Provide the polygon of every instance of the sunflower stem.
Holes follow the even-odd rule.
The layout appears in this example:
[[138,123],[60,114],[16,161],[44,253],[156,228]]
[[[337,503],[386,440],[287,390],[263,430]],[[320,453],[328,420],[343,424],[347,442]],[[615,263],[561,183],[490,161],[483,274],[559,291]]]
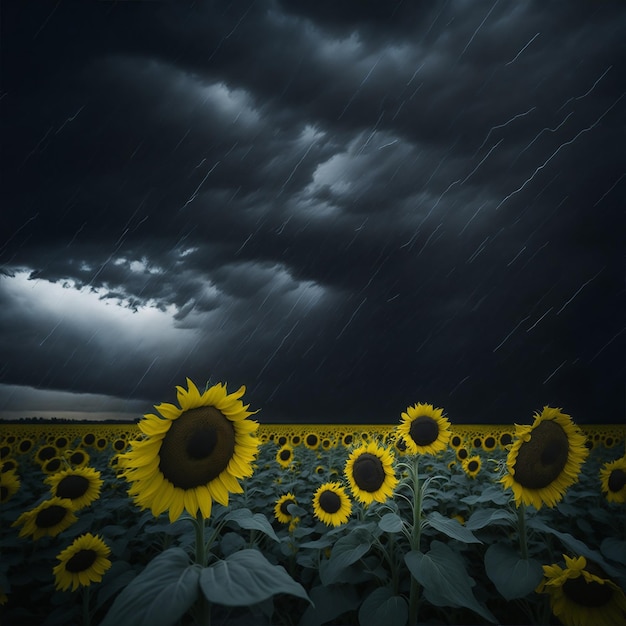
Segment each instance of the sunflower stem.
[[205,521],[201,511],[198,510],[194,523],[196,538],[195,554],[197,563],[203,567],[206,567],[207,561],[206,549],[204,535]]
[[527,534],[526,530],[525,507],[524,503],[517,507],[518,523],[518,530],[520,550],[522,559],[527,560],[528,558]]
[[[421,537],[421,520],[423,491],[420,485],[419,478],[418,457],[416,456],[410,473],[413,485],[413,492],[415,495],[413,503],[413,523],[411,531],[411,539],[410,546],[413,551],[420,551]],[[418,623],[419,590],[420,592],[419,583],[411,573],[410,593],[409,600],[409,625],[412,626]]]

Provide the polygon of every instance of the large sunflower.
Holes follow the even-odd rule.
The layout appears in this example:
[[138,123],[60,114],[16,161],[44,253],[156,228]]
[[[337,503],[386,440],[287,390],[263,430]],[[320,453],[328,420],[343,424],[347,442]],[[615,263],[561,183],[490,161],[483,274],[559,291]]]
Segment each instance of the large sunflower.
[[516,425],[515,440],[511,445],[507,458],[507,472],[500,480],[505,488],[512,488],[516,505],[532,505],[539,510],[543,503],[552,508],[562,499],[568,487],[577,482],[580,469],[589,452],[585,445],[585,437],[569,416],[556,409],[545,406],[541,414],[536,413],[534,423],[530,426]]
[[328,482],[320,486],[316,491],[313,498],[313,507],[315,516],[325,524],[331,526],[339,526],[347,521],[351,513],[352,508],[352,504],[343,487],[337,482]]
[[57,559],[61,562],[52,569],[55,576],[55,586],[57,590],[65,591],[71,586],[73,592],[80,586],[88,586],[93,582],[100,582],[104,574],[111,566],[111,561],[107,558],[110,554],[110,550],[103,540],[98,536],[86,533],[74,540],[72,544],[58,554]]
[[406,445],[406,452],[410,454],[427,453],[436,454],[442,451],[447,447],[451,434],[450,423],[447,418],[443,416],[443,409],[435,408],[430,404],[419,403],[408,407],[406,411],[401,414],[402,419],[396,430],[397,437],[402,437]]
[[371,504],[373,501],[384,502],[391,497],[398,482],[393,465],[394,457],[387,449],[380,447],[373,441],[352,451],[346,462],[344,472],[354,497],[367,505]]
[[605,463],[600,470],[600,476],[602,491],[605,495],[608,502],[622,503],[626,503],[626,455],[614,461]]
[[230,493],[242,493],[238,479],[253,475],[252,463],[257,454],[260,442],[253,434],[258,428],[258,423],[247,419],[251,414],[240,400],[245,391],[244,386],[232,394],[227,394],[226,385],[218,383],[201,394],[191,380],[187,379],[188,389],[177,386],[177,396],[180,407],[167,403],[154,406],[161,415],[148,414],[137,424],[146,437],[133,443],[132,449],[119,457],[124,476],[133,483],[128,492],[141,508],[150,508],[155,517],[167,510],[171,521],[178,520],[184,509],[193,517],[200,511],[205,518],[210,517],[213,499],[226,507]]
[[292,521],[293,517],[289,512],[288,507],[290,504],[297,505],[296,497],[291,493],[288,493],[283,495],[276,501],[274,509],[275,516],[278,521],[284,524],[288,524]]
[[22,525],[23,526],[19,533],[19,537],[27,537],[32,535],[34,540],[37,540],[44,536],[50,536],[54,537],[69,527],[77,520],[71,500],[54,497],[41,503],[33,509],[23,513],[11,524],[14,526]]
[[100,477],[100,472],[90,467],[63,470],[46,478],[45,482],[51,487],[52,495],[61,498],[66,498],[71,500],[76,511],[88,506],[99,497],[101,488],[103,481]]
[[564,555],[566,567],[562,569],[558,564],[543,566],[544,579],[537,588],[537,592],[550,594],[550,601],[552,612],[564,626],[619,626],[625,623],[626,611],[626,597],[620,587],[608,578],[601,568],[583,557],[573,558]]

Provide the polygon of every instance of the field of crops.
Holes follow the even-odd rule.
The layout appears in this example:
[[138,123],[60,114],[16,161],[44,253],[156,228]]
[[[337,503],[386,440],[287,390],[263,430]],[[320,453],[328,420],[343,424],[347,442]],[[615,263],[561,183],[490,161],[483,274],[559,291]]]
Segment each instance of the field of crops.
[[179,396],[180,405],[159,405],[156,414],[136,424],[5,424],[0,431],[1,474],[0,621],[3,625],[140,624],[284,625],[358,624],[362,626],[418,624],[626,624],[626,490],[625,427],[612,425],[578,426],[567,415],[551,409],[504,426],[461,426],[429,405],[414,405],[395,425],[258,425],[236,394],[194,393],[191,387]]

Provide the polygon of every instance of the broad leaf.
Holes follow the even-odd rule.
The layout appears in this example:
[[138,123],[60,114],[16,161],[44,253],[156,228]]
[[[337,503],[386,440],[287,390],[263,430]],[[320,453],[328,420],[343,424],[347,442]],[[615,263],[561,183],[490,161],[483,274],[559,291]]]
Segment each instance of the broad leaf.
[[265,515],[261,513],[257,513],[253,514],[250,510],[246,508],[232,510],[226,515],[224,519],[230,521],[235,521],[241,528],[259,530],[278,542],[279,540],[273,528]]
[[486,526],[507,523],[511,524],[515,522],[514,514],[504,509],[482,508],[474,511],[464,526],[472,531],[481,529]]
[[394,595],[393,590],[387,587],[382,587],[374,590],[363,602],[359,610],[359,622],[360,626],[388,626],[391,624],[395,626],[404,626],[408,618],[408,609],[406,601],[403,597]]
[[387,513],[379,520],[378,525],[381,530],[385,532],[397,533],[401,531],[403,527],[403,521],[401,517],[395,513]]
[[484,557],[486,572],[488,576],[503,597],[507,600],[511,600],[524,597],[533,592],[543,577],[543,569],[540,563],[533,559],[522,559],[516,550],[509,546],[501,543],[491,544],[487,550]]
[[445,517],[435,510],[426,516],[426,521],[428,525],[454,539],[467,543],[482,543],[479,539],[475,537],[471,531],[462,525],[456,520]]
[[326,585],[331,584],[337,580],[342,572],[348,567],[357,561],[367,553],[371,546],[371,540],[366,540],[362,533],[354,533],[354,535],[348,535],[338,540],[333,547],[329,561],[322,561],[319,573],[321,581]]
[[425,554],[419,551],[411,551],[405,555],[405,561],[411,573],[424,589],[424,594],[427,600],[437,606],[465,607],[472,610],[490,622],[498,621],[489,610],[476,600],[472,591],[475,581],[467,574],[463,558],[444,543],[437,541],[433,541],[429,552]]
[[329,623],[337,623],[336,618],[345,613],[356,609],[359,605],[361,601],[353,585],[327,587],[323,586],[314,587],[310,594],[313,605],[308,607],[303,614],[298,626],[318,626]]
[[179,548],[171,548],[154,558],[139,575],[134,578],[116,599],[100,626],[115,626],[131,623],[135,626],[170,626],[178,621],[194,603],[198,596],[198,581],[201,568],[197,565],[190,565],[187,553]]
[[211,602],[218,604],[230,606],[246,606],[258,603],[274,595],[281,593],[292,595],[309,600],[308,596],[304,588],[290,576],[282,566],[271,564],[260,551],[253,549],[245,549],[230,555],[224,560],[219,561],[202,570],[200,577],[200,586],[205,597]]

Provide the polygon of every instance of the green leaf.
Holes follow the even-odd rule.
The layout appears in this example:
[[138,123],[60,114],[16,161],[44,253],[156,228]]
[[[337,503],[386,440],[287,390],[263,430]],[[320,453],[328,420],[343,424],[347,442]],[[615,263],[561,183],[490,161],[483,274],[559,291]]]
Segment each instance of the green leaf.
[[507,600],[511,600],[524,597],[533,592],[543,577],[543,569],[540,563],[533,559],[522,559],[516,550],[509,546],[501,543],[491,544],[487,550],[484,558],[486,573],[503,597]]
[[235,521],[241,528],[258,530],[269,536],[269,537],[278,542],[279,540],[273,528],[265,515],[261,513],[253,514],[248,508],[244,508],[240,509],[235,509],[228,513],[224,519],[228,521]]
[[504,523],[514,523],[515,519],[512,513],[504,509],[482,508],[474,511],[464,526],[473,531],[478,530],[486,526]]
[[609,576],[619,578],[624,575],[618,569],[610,565],[603,557],[600,553],[587,547],[583,542],[577,539],[570,534],[557,531],[546,524],[536,515],[527,519],[527,527],[554,535],[571,551],[578,556],[583,556],[587,559],[592,560],[600,566]]
[[253,549],[245,549],[230,555],[224,560],[219,561],[203,569],[200,575],[200,586],[206,598],[213,603],[229,606],[246,606],[258,603],[278,593],[288,594],[309,600],[308,596],[304,588],[290,576],[282,566],[271,564],[260,551]]
[[320,626],[329,622],[336,623],[336,618],[343,614],[356,609],[359,605],[361,601],[353,585],[339,585],[330,587],[320,586],[312,588],[310,594],[313,605],[306,608],[298,626]]
[[357,561],[368,552],[371,546],[371,538],[367,539],[362,533],[356,533],[340,538],[333,546],[330,558],[326,561],[322,561],[319,572],[320,578],[323,584],[328,585],[336,581],[344,570]]
[[408,552],[405,556],[405,562],[411,573],[424,589],[424,596],[428,601],[437,606],[467,607],[491,622],[497,621],[491,612],[475,599],[472,591],[475,581],[466,573],[464,559],[444,543],[437,541],[433,541],[429,552],[425,554],[419,551]]
[[482,543],[472,532],[462,525],[456,520],[445,517],[435,510],[426,516],[426,521],[428,525],[454,539],[456,539],[465,543]]
[[187,553],[180,548],[172,548],[156,556],[138,576],[134,578],[116,599],[100,626],[117,626],[130,623],[136,626],[170,626],[178,621],[194,603],[198,596],[198,582],[201,568],[197,565],[190,565]]
[[385,532],[397,533],[401,531],[403,527],[403,522],[402,518],[398,515],[394,513],[387,513],[379,520],[378,525],[381,530]]
[[408,619],[408,609],[407,604],[404,598],[400,596],[394,595],[393,590],[387,587],[382,587],[374,590],[363,602],[359,610],[359,622],[360,626],[387,626],[392,623],[395,626],[404,626]]
[[602,542],[600,548],[603,555],[607,558],[622,565],[626,565],[626,541],[613,538],[605,538]]
[[505,490],[498,486],[493,485],[483,489],[480,495],[473,495],[467,496],[461,499],[461,502],[465,503],[471,506],[488,502],[498,505],[503,505],[508,503],[510,496]]

